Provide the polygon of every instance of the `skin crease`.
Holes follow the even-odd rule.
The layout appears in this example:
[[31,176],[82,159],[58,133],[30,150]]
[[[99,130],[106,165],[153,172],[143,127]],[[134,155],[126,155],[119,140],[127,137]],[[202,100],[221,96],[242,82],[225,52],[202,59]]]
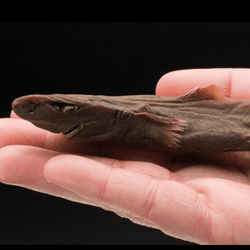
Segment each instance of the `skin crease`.
[[[208,154],[194,153],[177,153],[130,147],[100,148],[90,145],[65,140],[61,134],[54,134],[36,127],[27,121],[20,119],[12,111],[11,118],[0,119],[1,142],[0,159],[0,181],[7,184],[19,186],[71,200],[100,207],[114,212],[139,224],[159,229],[166,234],[185,240],[202,244],[250,244],[250,191],[249,180],[250,152],[233,152]],[[183,94],[195,86],[205,87],[212,84],[216,84],[227,90],[231,97],[241,99],[249,98],[250,92],[250,69],[194,69],[171,72],[163,76],[159,81],[156,87],[156,95],[174,96]]]

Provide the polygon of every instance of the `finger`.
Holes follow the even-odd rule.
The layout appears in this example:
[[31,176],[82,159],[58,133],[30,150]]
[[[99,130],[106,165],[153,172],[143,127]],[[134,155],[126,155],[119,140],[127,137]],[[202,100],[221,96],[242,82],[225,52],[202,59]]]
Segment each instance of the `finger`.
[[12,110],[10,114],[10,118],[22,119]]
[[236,69],[227,68],[223,69],[197,69],[174,71],[164,75],[158,82],[156,88],[156,94],[159,95],[176,96],[181,95],[187,92],[191,89],[198,86],[202,87],[206,87],[210,85],[218,85],[229,92],[229,94],[232,98],[239,99],[250,99],[250,69]]
[[65,140],[62,134],[55,134],[45,130],[39,128],[35,126],[31,123],[25,120],[21,119],[14,119],[4,118],[0,120],[0,136],[1,134],[0,148],[9,145],[30,145],[43,148],[60,151],[61,147],[63,147]]
[[0,133],[1,137],[0,144],[0,148],[1,148],[8,145],[31,145],[41,147],[43,147],[44,141],[46,137],[47,133],[45,130],[38,129],[38,128],[33,125],[29,122],[22,119],[16,119],[2,118],[4,119],[0,119]]
[[150,176],[150,177],[155,178],[170,179],[168,178],[179,180],[181,179],[179,178],[173,174],[166,168],[151,162],[131,161],[133,160],[127,161],[123,161],[115,159],[103,157],[91,156],[87,156],[87,158],[98,162],[98,163],[102,163],[112,168],[126,169],[126,170]]
[[63,188],[57,186],[48,182],[44,175],[44,167],[47,161],[60,153],[57,152],[43,149],[29,146],[22,146],[14,145],[12,146],[6,146],[0,150],[0,182],[7,184],[15,185],[23,187],[40,192],[52,195],[57,196],[76,201],[83,200],[75,194]]
[[35,126],[31,123],[25,120],[21,119],[16,119],[4,118],[0,120],[0,134],[1,138],[0,143],[0,148],[9,145],[29,145],[57,151],[77,154],[88,155],[96,155],[125,160],[128,159],[133,160],[137,160],[151,161],[160,165],[164,163],[167,156],[167,154],[162,151],[152,150],[148,148],[143,148],[120,146],[114,147],[106,145],[105,147],[92,144],[83,143],[79,142],[75,142],[71,140],[66,140],[62,134],[55,134],[45,130],[39,128]]
[[[33,190],[80,202],[94,205],[94,203],[79,197],[63,188],[59,188],[55,185],[48,183],[44,176],[44,165],[52,158],[61,154],[58,152],[39,148],[30,146],[13,145],[11,146],[6,146],[0,150],[0,182],[7,184],[21,186]],[[139,162],[129,162],[126,164],[121,164],[120,167],[126,166],[128,170],[140,173],[152,175],[150,177],[161,177],[169,175],[169,171],[161,167],[151,163],[140,164]],[[87,156],[90,158],[101,163],[107,164],[114,168],[119,167],[118,160],[114,160],[106,158]],[[79,161],[84,161],[86,157],[78,157]]]
[[172,179],[170,175],[168,179],[155,178],[139,173],[135,173],[127,170],[126,167],[122,168],[113,168],[99,162],[94,161],[91,159],[79,160],[79,156],[70,157],[65,155],[55,157],[46,163],[45,170],[45,177],[51,182],[69,190],[86,199],[92,201],[100,206],[126,217],[137,223],[149,226],[153,226],[161,229],[169,234],[180,237],[188,234],[188,230],[193,223],[194,214],[198,211],[195,207],[197,200],[197,193],[192,189]]
[[80,154],[95,154],[98,150],[96,147],[76,142],[70,140],[66,140],[62,134],[56,134],[39,128],[35,126],[31,123],[25,120],[21,119],[16,119],[4,118],[0,120],[0,133],[1,137],[0,144],[0,148],[9,145],[29,145],[62,152],[66,152]]
[[[102,185],[96,188],[104,187],[105,181],[109,178],[109,174],[112,172],[119,174],[120,173],[124,173],[130,176],[128,179],[133,178],[139,175],[147,176],[150,178],[169,179],[178,180],[180,179],[166,169],[151,163],[143,162],[139,162],[127,161],[121,162],[117,160],[107,159],[108,158],[94,157],[90,156],[86,157],[71,155],[59,155],[51,159],[47,162],[44,171],[44,175],[49,181],[54,183],[58,182],[59,185],[63,183],[68,187],[72,186],[73,190],[83,185],[88,185],[88,182],[97,181],[96,185]],[[88,188],[85,186],[84,187],[85,190],[79,191],[84,197]],[[87,182],[84,184],[85,180]]]

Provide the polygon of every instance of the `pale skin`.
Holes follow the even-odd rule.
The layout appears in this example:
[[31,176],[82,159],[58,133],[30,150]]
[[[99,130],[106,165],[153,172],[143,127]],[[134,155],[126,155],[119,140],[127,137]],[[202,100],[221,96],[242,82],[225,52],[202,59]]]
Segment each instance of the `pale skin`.
[[[54,134],[36,127],[27,121],[20,119],[12,112],[10,118],[0,119],[0,131],[1,135],[0,146],[0,181],[7,184],[19,186],[82,203],[100,207],[114,212],[139,224],[159,229],[166,234],[181,239],[202,244],[250,244],[250,152],[233,152],[210,154],[190,153],[174,153],[129,147],[101,148],[71,141],[65,140],[61,134]],[[184,94],[196,86],[204,87],[215,84],[228,89],[232,98],[243,99],[250,99],[250,69],[196,69],[171,72],[165,75],[159,80],[156,89],[156,95],[176,96]]]

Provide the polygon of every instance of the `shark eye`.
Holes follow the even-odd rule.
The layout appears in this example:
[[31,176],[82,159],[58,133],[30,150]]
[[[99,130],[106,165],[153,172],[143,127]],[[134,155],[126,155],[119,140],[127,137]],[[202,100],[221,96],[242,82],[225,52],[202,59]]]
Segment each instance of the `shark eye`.
[[74,112],[78,110],[78,106],[72,104],[60,103],[54,103],[52,104],[53,106],[56,110],[61,112],[65,114],[69,114]]

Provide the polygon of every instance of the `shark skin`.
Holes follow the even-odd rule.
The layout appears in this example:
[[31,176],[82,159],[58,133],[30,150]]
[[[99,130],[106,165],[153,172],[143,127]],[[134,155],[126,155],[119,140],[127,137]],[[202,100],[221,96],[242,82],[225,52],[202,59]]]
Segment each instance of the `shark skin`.
[[54,133],[63,133],[66,139],[83,142],[105,145],[124,145],[145,146],[155,149],[194,152],[250,151],[250,100],[235,100],[224,95],[219,87],[212,85],[205,88],[195,88],[184,95],[176,97],[170,97],[150,95],[112,96],[70,94],[30,95],[19,97],[13,101],[12,108],[17,115],[24,119],[29,121],[38,127]]

